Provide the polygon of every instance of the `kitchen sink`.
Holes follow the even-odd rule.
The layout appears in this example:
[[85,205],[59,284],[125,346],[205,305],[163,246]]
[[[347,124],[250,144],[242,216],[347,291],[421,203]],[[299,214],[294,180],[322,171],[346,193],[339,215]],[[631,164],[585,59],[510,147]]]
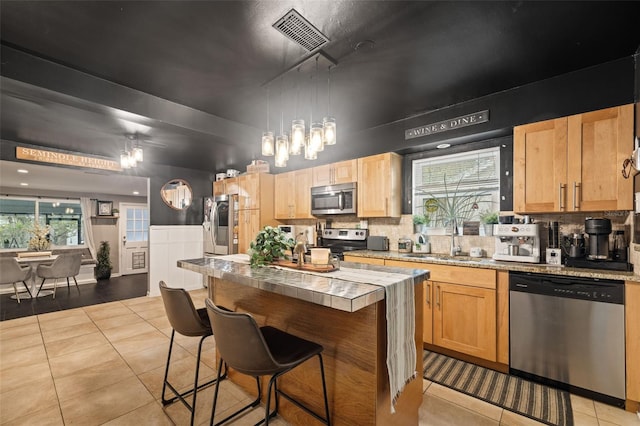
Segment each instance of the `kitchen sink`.
[[442,254],[422,253],[407,253],[401,255],[402,257],[422,259],[426,260],[443,261],[469,262],[482,263],[486,263],[491,261],[491,259],[474,257],[464,255],[454,256]]

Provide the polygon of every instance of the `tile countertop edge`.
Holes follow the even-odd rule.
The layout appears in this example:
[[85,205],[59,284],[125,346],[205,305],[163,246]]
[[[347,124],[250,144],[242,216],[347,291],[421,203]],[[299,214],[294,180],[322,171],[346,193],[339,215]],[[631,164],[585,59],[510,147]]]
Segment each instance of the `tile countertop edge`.
[[[631,272],[602,270],[580,268],[574,268],[563,266],[556,266],[539,263],[526,263],[518,262],[496,261],[490,258],[479,258],[475,260],[462,256],[458,259],[447,257],[441,254],[424,254],[427,258],[416,257],[394,251],[355,250],[344,254],[349,256],[411,262],[418,263],[447,265],[510,271],[527,272],[557,275],[618,280],[636,282],[640,282],[640,275]],[[444,257],[438,260],[438,256]]]
[[[348,281],[341,279],[334,279],[330,275],[324,276],[306,274],[292,269],[291,271],[268,268],[251,269],[249,265],[223,260],[213,260],[213,258],[177,260],[178,267],[212,277],[227,280],[242,285],[253,287],[347,312],[354,312],[383,300],[385,296],[385,288],[379,285]],[[408,275],[413,277],[414,285],[421,284],[424,279],[428,277],[429,271],[422,269],[409,270],[405,268],[369,265],[358,263],[343,262],[342,266],[346,268],[363,269]]]

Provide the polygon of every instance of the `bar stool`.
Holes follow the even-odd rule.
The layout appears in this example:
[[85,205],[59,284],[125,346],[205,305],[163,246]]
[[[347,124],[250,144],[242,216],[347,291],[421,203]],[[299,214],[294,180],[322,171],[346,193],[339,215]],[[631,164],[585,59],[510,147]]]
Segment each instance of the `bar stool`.
[[[197,393],[201,389],[225,378],[226,374],[222,376],[207,382],[198,386],[199,371],[202,347],[205,338],[213,335],[212,329],[208,319],[206,308],[196,309],[189,294],[182,288],[169,288],[164,281],[160,281],[159,286],[166,313],[172,328],[171,336],[162,390],[162,402],[164,406],[179,400],[187,407],[191,413],[190,425],[193,425],[194,421]],[[198,348],[194,384],[193,388],[181,393],[168,381],[170,360],[176,331],[182,335],[193,337],[197,336],[201,337]],[[165,399],[165,393],[168,386],[175,396],[169,399]],[[193,392],[193,397],[191,405],[184,399]]]
[[29,277],[33,268],[29,265],[23,268],[13,257],[2,257],[0,260],[0,285],[8,284],[12,284],[15,292],[17,302],[20,303],[20,299],[16,284],[18,282],[22,282],[30,297],[33,297],[25,281],[29,278]]
[[[322,356],[323,346],[268,326],[259,327],[251,315],[246,313],[228,311],[215,305],[210,299],[206,299],[205,303],[216,338],[216,346],[220,353],[221,358],[218,365],[218,377],[220,377],[223,363],[241,373],[256,378],[258,393],[257,399],[215,424],[220,425],[260,403],[261,397],[260,377],[270,375],[265,411],[265,418],[256,424],[269,424],[269,419],[277,415],[280,395],[296,405],[324,424],[330,425],[329,409]],[[322,417],[277,387],[278,378],[316,355],[319,357],[326,418]],[[213,425],[219,389],[219,381],[215,389],[210,425]],[[272,387],[275,395],[275,408],[273,412],[269,412]]]

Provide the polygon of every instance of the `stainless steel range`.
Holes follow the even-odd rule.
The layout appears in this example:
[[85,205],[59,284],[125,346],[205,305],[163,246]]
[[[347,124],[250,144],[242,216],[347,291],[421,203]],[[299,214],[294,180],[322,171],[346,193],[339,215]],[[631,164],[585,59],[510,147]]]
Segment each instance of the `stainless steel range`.
[[367,248],[367,244],[368,230],[364,229],[335,229],[329,228],[322,231],[322,246],[331,249],[332,256],[338,256],[342,261],[344,258],[344,252],[356,250],[363,250]]

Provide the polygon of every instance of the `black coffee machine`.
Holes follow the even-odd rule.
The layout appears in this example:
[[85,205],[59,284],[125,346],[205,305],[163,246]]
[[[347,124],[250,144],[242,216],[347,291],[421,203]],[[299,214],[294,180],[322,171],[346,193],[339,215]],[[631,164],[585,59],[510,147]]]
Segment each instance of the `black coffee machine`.
[[[608,218],[587,218],[585,221],[585,234],[589,237],[585,245],[584,255],[572,256],[568,256],[565,261],[566,266],[575,267],[613,270],[628,271],[632,270],[632,265],[628,263],[626,253],[627,247],[616,247],[617,252],[613,256],[609,249],[609,237],[612,231],[611,222]],[[621,256],[623,250],[625,255]]]

